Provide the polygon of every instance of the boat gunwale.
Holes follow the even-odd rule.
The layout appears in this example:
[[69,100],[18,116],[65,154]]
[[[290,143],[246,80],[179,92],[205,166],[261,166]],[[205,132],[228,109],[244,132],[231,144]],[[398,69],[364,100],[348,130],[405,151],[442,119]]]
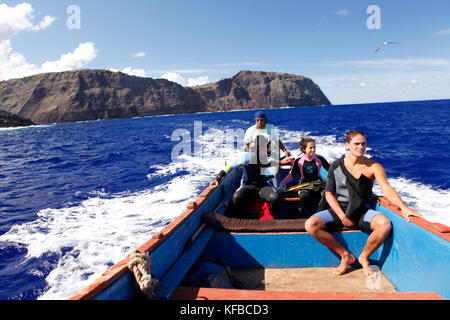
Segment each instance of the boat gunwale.
[[[136,252],[143,253],[150,253],[160,245],[184,223],[188,219],[192,216],[203,203],[210,197],[213,192],[219,188],[220,184],[216,185],[210,184],[199,196],[195,201],[189,202],[184,212],[163,229],[155,234],[146,242],[128,255],[121,261],[111,267],[92,283],[86,287],[80,290],[67,300],[89,300],[94,298],[108,287],[115,281],[129,271],[128,264],[131,254]],[[444,225],[439,223],[432,223],[423,218],[413,216],[409,219],[419,227],[426,230],[443,239],[450,242],[450,227]],[[386,198],[382,196],[378,196],[377,201],[380,205],[399,215],[406,220],[403,216],[399,207],[396,206]],[[274,234],[294,234],[300,232],[270,232]],[[262,232],[258,234],[271,234]],[[341,232],[353,232],[351,230]]]
[[183,213],[174,220],[167,226],[160,231],[153,235],[150,239],[128,255],[121,261],[117,263],[106,271],[92,283],[79,291],[69,298],[68,300],[89,300],[95,297],[116,280],[128,271],[128,263],[132,254],[136,253],[149,253],[156,249],[160,245],[183,224],[186,220],[190,218],[218,187],[210,184],[200,195],[196,200],[188,203],[186,208]]
[[[450,227],[440,223],[434,223],[429,221],[424,218],[419,217],[415,216],[410,216],[409,218],[411,222],[415,224],[419,227],[430,232],[439,237],[450,243]],[[400,208],[396,206],[385,197],[380,195],[376,201],[382,206],[401,216],[402,218],[406,220],[402,214]]]
[[289,291],[273,291],[257,290],[235,289],[210,288],[200,287],[186,287],[180,286],[173,296],[174,300],[233,300],[237,301],[252,300],[256,301],[267,300],[445,300],[438,292],[378,292],[374,291],[370,292],[340,292],[336,291],[328,292]]

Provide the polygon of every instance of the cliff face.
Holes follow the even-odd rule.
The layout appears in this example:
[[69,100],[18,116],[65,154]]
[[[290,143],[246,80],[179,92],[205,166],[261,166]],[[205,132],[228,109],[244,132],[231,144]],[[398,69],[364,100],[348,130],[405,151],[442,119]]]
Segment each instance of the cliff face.
[[42,74],[25,78],[6,81],[0,83],[0,108],[41,124],[90,120],[122,118],[177,113],[202,111],[201,104],[193,92],[173,82],[167,80],[135,77],[103,70],[81,70],[57,73]]
[[215,83],[193,88],[202,97],[206,104],[209,111],[230,110],[239,109],[276,108],[290,106],[301,106],[330,105],[331,103],[316,84],[311,80],[302,76],[283,73],[242,71],[230,79],[225,79]]
[[29,126],[35,124],[30,121],[21,117],[6,111],[0,110],[0,128],[10,127],[14,127]]
[[80,70],[57,73],[43,74],[0,82],[0,109],[30,120],[38,124],[105,119],[139,117],[155,115],[258,108],[275,108],[285,106],[324,105],[331,104],[317,85],[309,79],[300,76],[278,73],[242,71],[232,78],[199,87],[187,88],[167,80],[136,77],[104,70]]

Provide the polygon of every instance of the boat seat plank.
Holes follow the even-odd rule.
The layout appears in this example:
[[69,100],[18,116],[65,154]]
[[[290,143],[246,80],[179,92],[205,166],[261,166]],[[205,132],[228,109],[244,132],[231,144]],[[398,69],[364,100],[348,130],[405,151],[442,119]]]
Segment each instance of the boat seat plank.
[[[224,216],[225,215],[209,212],[202,215],[202,220],[210,226],[217,230],[233,232],[237,233],[238,232],[306,232],[305,225],[306,219],[281,219],[269,220],[247,219],[241,219]],[[343,228],[342,231],[353,230],[360,230],[356,228]]]
[[243,219],[233,218],[210,212],[203,215],[202,220],[215,229],[224,231],[241,232],[281,232],[285,231],[290,232],[305,232],[305,225],[306,219],[272,220]]

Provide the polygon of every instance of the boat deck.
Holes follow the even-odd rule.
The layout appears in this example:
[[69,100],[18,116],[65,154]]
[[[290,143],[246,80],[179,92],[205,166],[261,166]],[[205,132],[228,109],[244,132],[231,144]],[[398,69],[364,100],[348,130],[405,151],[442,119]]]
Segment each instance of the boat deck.
[[233,269],[233,276],[241,282],[246,284],[248,290],[283,291],[318,292],[387,292],[391,293],[396,292],[394,287],[385,276],[381,273],[379,289],[369,289],[367,285],[366,278],[362,268],[358,269],[350,268],[346,274],[337,277],[333,273],[336,267],[326,268],[322,268],[299,268],[277,269]]
[[232,273],[235,278],[248,286],[246,290],[238,289],[227,289],[192,287],[179,287],[171,299],[178,300],[297,300],[441,300],[443,299],[437,292],[397,292],[394,287],[382,273],[379,289],[368,289],[363,269],[349,269],[347,273],[341,276],[335,276],[332,271],[336,268],[332,268],[300,268],[278,269],[233,269]]

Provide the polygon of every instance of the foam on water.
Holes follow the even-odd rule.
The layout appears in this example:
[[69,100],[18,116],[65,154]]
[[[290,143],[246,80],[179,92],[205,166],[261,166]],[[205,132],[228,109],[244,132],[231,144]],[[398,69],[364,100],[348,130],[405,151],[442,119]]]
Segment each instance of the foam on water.
[[[425,219],[431,222],[441,223],[450,226],[450,217],[448,213],[448,209],[450,206],[450,190],[443,190],[439,189],[403,178],[388,178],[389,183],[399,194],[405,204],[417,211],[424,216]],[[376,184],[373,192],[379,195],[382,195],[381,190]]]
[[[46,278],[48,289],[38,299],[65,299],[92,282],[102,274],[105,270],[121,260],[163,228],[184,211],[186,204],[198,195],[225,163],[224,159],[233,157],[233,150],[224,150],[212,160],[206,156],[212,150],[206,150],[203,157],[181,155],[179,159],[165,166],[161,165],[150,166],[156,171],[147,176],[149,180],[183,173],[171,180],[150,189],[135,193],[124,193],[110,195],[100,191],[89,193],[89,198],[78,205],[57,209],[48,208],[39,212],[37,220],[13,226],[10,231],[0,237],[0,241],[19,243],[27,247],[27,259],[38,258],[49,252],[56,253],[60,257],[56,266]],[[216,133],[212,131],[204,137],[202,145],[207,146]]]
[[95,196],[84,201],[80,205],[59,209],[49,209],[41,210],[38,214],[39,218],[32,222],[15,226],[7,233],[0,237],[2,241],[6,241],[25,244],[28,250],[27,258],[40,257],[49,251],[58,254],[60,258],[56,267],[46,278],[49,289],[39,299],[65,299],[93,281],[108,268],[121,260],[157,232],[167,225],[184,210],[187,203],[197,191],[196,186],[188,176],[183,176],[149,190],[132,194],[120,194],[109,196]]
[[[204,156],[184,155],[167,165],[151,165],[152,173],[146,177],[149,179],[173,176],[169,180],[152,188],[134,193],[109,194],[102,192],[92,192],[87,199],[76,205],[68,205],[61,209],[48,208],[39,212],[35,221],[13,226],[10,231],[0,237],[0,241],[13,242],[27,247],[27,259],[40,257],[49,252],[59,255],[58,263],[45,279],[49,287],[38,299],[65,299],[89,284],[97,278],[108,268],[121,260],[163,228],[184,211],[187,203],[197,197],[218,171],[224,167],[225,161],[231,163],[240,147],[223,144],[213,145],[221,131],[212,127],[203,137],[201,144]],[[431,187],[401,178],[388,179],[408,205],[422,213],[428,220],[450,225],[450,221],[445,211],[450,206],[449,190],[435,190]],[[281,139],[294,155],[298,154],[297,144],[301,136],[311,136],[316,139],[318,153],[322,155],[328,160],[334,160],[340,157],[345,150],[343,142],[338,142],[335,136],[314,136],[309,132],[280,130]],[[374,192],[381,194],[378,189]]]
[[37,128],[44,128],[53,126],[56,124],[49,124],[47,125],[33,125],[29,126],[13,127],[6,127],[0,128],[0,131],[8,131],[21,130]]

